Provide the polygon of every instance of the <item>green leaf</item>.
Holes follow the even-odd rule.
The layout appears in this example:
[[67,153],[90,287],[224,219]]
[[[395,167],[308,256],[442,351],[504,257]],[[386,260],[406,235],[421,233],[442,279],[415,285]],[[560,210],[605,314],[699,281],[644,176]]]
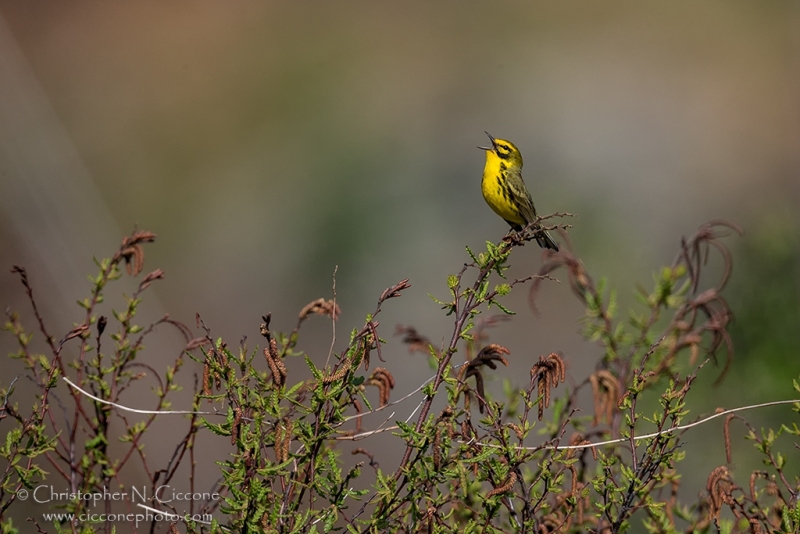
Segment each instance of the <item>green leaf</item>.
[[509,294],[511,290],[511,286],[506,283],[502,283],[495,286],[495,291],[498,295],[503,296]]
[[467,246],[466,249],[469,255],[476,264],[480,265],[481,262],[478,259],[474,253],[470,248],[471,247]]
[[320,381],[323,379],[323,375],[322,371],[317,368],[308,355],[303,355],[306,363],[316,380]]
[[230,430],[225,428],[225,424],[214,424],[205,419],[202,419],[202,422],[205,427],[213,433],[222,436],[230,436]]
[[455,290],[458,285],[459,285],[460,281],[459,277],[455,275],[449,275],[447,280],[448,288],[451,290]]
[[508,315],[516,315],[516,312],[513,311],[507,308],[494,299],[490,299],[488,303],[489,306],[494,305],[498,308],[504,313]]

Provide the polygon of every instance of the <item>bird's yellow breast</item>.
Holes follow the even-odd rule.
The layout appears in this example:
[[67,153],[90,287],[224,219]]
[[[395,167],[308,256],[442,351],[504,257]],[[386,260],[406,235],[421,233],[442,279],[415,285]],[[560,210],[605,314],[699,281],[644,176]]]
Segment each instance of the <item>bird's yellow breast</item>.
[[486,151],[486,161],[481,186],[484,199],[494,212],[507,221],[525,226],[525,221],[511,198],[511,194],[506,180],[507,164],[502,160],[492,151]]

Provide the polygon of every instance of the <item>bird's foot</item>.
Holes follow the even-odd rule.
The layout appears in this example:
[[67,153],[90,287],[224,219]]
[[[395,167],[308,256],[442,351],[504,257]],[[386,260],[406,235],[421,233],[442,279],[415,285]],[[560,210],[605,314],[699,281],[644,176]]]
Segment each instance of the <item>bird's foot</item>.
[[503,237],[502,242],[507,243],[512,246],[519,246],[524,245],[525,241],[525,231],[517,231],[512,229]]

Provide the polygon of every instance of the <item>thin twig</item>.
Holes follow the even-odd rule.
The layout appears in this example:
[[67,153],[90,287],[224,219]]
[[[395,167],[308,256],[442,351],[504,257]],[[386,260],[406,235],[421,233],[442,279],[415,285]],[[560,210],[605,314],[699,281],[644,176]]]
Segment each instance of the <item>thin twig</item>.
[[73,388],[89,398],[99,403],[112,406],[121,410],[141,414],[166,415],[172,415],[176,414],[185,415],[189,414],[212,415],[222,415],[215,412],[194,411],[172,410],[144,410],[132,408],[116,403],[97,397],[85,391],[71,381],[66,377],[62,377],[62,379]]

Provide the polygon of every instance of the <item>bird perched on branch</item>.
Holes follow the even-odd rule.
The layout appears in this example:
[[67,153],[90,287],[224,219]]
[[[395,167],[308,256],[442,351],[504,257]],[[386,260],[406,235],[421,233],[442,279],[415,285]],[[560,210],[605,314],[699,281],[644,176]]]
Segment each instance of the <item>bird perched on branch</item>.
[[[509,224],[514,230],[519,231],[537,220],[537,214],[530,194],[523,180],[521,172],[523,164],[521,153],[514,144],[506,140],[496,139],[487,132],[492,145],[488,147],[477,147],[486,151],[486,161],[481,184],[483,197],[491,208]],[[535,238],[540,247],[553,250],[558,252],[559,248],[548,232],[540,228],[533,227],[537,231]]]

